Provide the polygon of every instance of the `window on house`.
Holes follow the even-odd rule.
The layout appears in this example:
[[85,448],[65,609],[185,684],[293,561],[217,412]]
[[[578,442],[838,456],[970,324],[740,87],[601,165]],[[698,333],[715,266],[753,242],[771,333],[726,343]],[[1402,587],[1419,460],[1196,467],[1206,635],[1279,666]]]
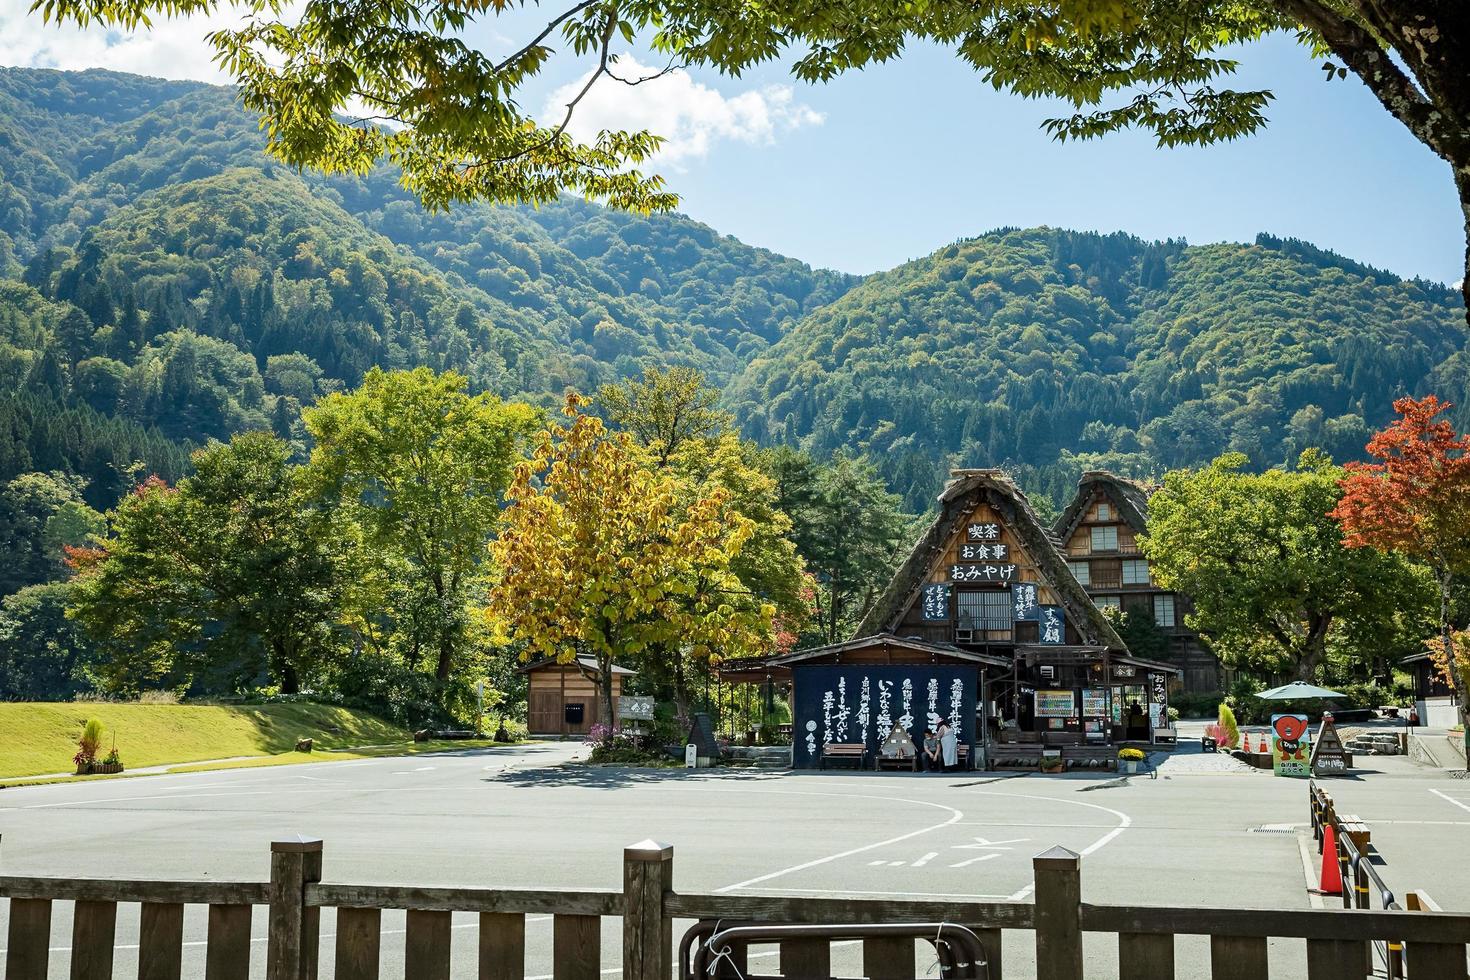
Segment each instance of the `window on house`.
[[962,591],[958,593],[957,624],[959,628],[981,631],[1009,631],[1013,628],[1011,594],[1009,590],[990,589]]
[[1091,585],[1095,587],[1108,588],[1117,587],[1123,584],[1121,567],[1122,563],[1117,559],[1097,559],[1092,562],[1091,577]]
[[1070,561],[1067,563],[1077,582],[1083,586],[1090,586],[1090,562],[1084,561]]
[[1116,525],[1105,527],[1092,527],[1091,532],[1091,547],[1094,552],[1103,551],[1116,551],[1118,547],[1118,537]]
[[1115,595],[1107,596],[1095,596],[1094,601],[1098,608],[1105,611],[1109,610],[1120,611],[1120,597]]
[[1100,521],[1107,521],[1112,519],[1110,504],[1105,501],[1097,503],[1096,512],[1096,519]]
[[1176,625],[1175,597],[1169,594],[1154,595],[1153,602],[1155,624],[1160,627],[1172,627]]
[[1129,585],[1147,585],[1149,581],[1149,574],[1148,563],[1144,560],[1134,559],[1124,561],[1122,567],[1122,584]]

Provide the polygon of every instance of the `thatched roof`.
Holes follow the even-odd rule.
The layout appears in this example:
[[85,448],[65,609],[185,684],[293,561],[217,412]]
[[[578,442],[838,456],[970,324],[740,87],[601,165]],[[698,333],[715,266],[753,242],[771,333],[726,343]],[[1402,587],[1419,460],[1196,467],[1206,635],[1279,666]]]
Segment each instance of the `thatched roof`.
[[1052,529],[1061,542],[1067,541],[1076,530],[1087,510],[1087,505],[1096,490],[1101,490],[1114,505],[1125,522],[1136,532],[1145,532],[1148,514],[1148,502],[1154,488],[1104,470],[1085,471],[1079,480],[1077,492]]
[[961,469],[951,471],[952,478],[938,497],[940,511],[880,597],[857,628],[855,635],[861,637],[896,630],[911,602],[943,552],[981,502],[987,503],[1000,514],[1007,528],[1018,537],[1048,583],[1059,596],[1068,620],[1078,628],[1086,643],[1104,646],[1121,652],[1127,650],[1125,644],[1070,571],[1048,529],[1039,519],[1024,493],[1003,471],[996,469]]

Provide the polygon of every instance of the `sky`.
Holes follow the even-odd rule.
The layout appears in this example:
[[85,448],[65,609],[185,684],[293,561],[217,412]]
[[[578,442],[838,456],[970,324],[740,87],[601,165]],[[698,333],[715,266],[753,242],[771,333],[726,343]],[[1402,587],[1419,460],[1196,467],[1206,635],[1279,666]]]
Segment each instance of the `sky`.
[[[1236,86],[1273,89],[1267,129],[1234,143],[1204,148],[1158,149],[1145,133],[1116,134],[1086,143],[1058,144],[1040,129],[1043,121],[1067,108],[995,92],[946,49],[913,45],[901,60],[812,86],[797,81],[775,62],[732,80],[707,71],[679,72],[637,88],[603,82],[579,108],[573,132],[644,126],[670,139],[656,166],[681,198],[680,210],[726,234],[817,265],[859,274],[882,270],[996,227],[1045,225],[1191,241],[1250,241],[1258,231],[1303,239],[1397,274],[1455,283],[1464,274],[1464,227],[1447,165],[1410,137],[1355,78],[1331,82],[1294,39],[1279,35],[1242,49]],[[75,69],[94,67],[220,82],[202,37],[209,24],[171,20],[138,35],[45,26],[27,11],[29,0],[0,0],[0,64]],[[551,119],[581,76],[584,64],[554,59],[523,100]],[[481,29],[469,37],[492,54],[535,32],[543,15],[531,11]],[[657,64],[652,54],[626,51],[622,73]]]

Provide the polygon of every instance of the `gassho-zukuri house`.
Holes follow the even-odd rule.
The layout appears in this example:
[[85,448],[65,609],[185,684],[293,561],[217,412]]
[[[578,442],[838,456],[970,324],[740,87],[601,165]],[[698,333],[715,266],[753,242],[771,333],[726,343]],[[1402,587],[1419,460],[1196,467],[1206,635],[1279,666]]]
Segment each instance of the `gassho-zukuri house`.
[[871,761],[896,721],[917,741],[943,718],[954,728],[976,766],[989,767],[1039,765],[1044,755],[1071,767],[1108,767],[1123,743],[1173,743],[1166,712],[1169,682],[1179,668],[1130,656],[1121,638],[1072,574],[1056,540],[1035,514],[1024,493],[1001,471],[992,469],[957,469],[939,497],[939,513],[849,641],[768,657],[727,661],[719,671],[727,683],[790,684],[793,728],[792,767],[813,769],[822,765],[825,746],[863,744]]

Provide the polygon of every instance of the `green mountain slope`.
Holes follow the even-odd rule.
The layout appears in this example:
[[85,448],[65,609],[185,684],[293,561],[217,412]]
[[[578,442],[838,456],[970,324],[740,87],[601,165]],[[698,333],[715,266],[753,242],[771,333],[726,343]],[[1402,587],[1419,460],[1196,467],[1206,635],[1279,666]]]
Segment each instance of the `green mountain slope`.
[[[843,448],[870,451],[913,508],[927,507],[950,465],[1004,464],[1020,470],[1030,487],[1061,499],[1083,466],[1108,465],[1143,477],[1237,448],[1265,467],[1315,444],[1350,459],[1399,394],[1433,390],[1462,403],[1470,386],[1470,354],[1458,295],[1438,284],[1402,280],[1294,240],[1200,246],[1046,229],[995,231],[862,281],[747,245],[680,215],[637,217],[570,200],[540,210],[476,207],[428,215],[383,170],[359,179],[298,174],[264,157],[257,123],[221,88],[112,73],[0,69],[0,383],[15,396],[0,405],[0,480],[34,467],[85,473],[100,504],[127,485],[133,464],[171,475],[183,470],[187,447],[245,428],[270,427],[288,436],[299,405],[357,380],[370,365],[456,368],[480,388],[550,403],[568,386],[586,391],[654,364],[703,369],[752,437],[803,443],[821,454]],[[1470,428],[1470,408],[1460,405],[1456,421]]]
[[1060,498],[1082,465],[1110,465],[1146,477],[1170,466],[1198,464],[1227,449],[1245,452],[1258,467],[1280,462],[1312,444],[1346,459],[1360,454],[1370,428],[1387,418],[1394,397],[1439,387],[1458,402],[1460,392],[1441,387],[1463,377],[1467,331],[1456,293],[1440,285],[1402,280],[1299,243],[1260,237],[1255,245],[1192,246],[1048,229],[1004,230],[946,247],[928,257],[876,276],[807,318],[749,366],[727,394],[749,433],[763,439],[800,441],[820,452],[857,444],[875,455],[896,487],[915,504],[927,501],[947,465],[1008,464],[1027,473],[1034,484]]

